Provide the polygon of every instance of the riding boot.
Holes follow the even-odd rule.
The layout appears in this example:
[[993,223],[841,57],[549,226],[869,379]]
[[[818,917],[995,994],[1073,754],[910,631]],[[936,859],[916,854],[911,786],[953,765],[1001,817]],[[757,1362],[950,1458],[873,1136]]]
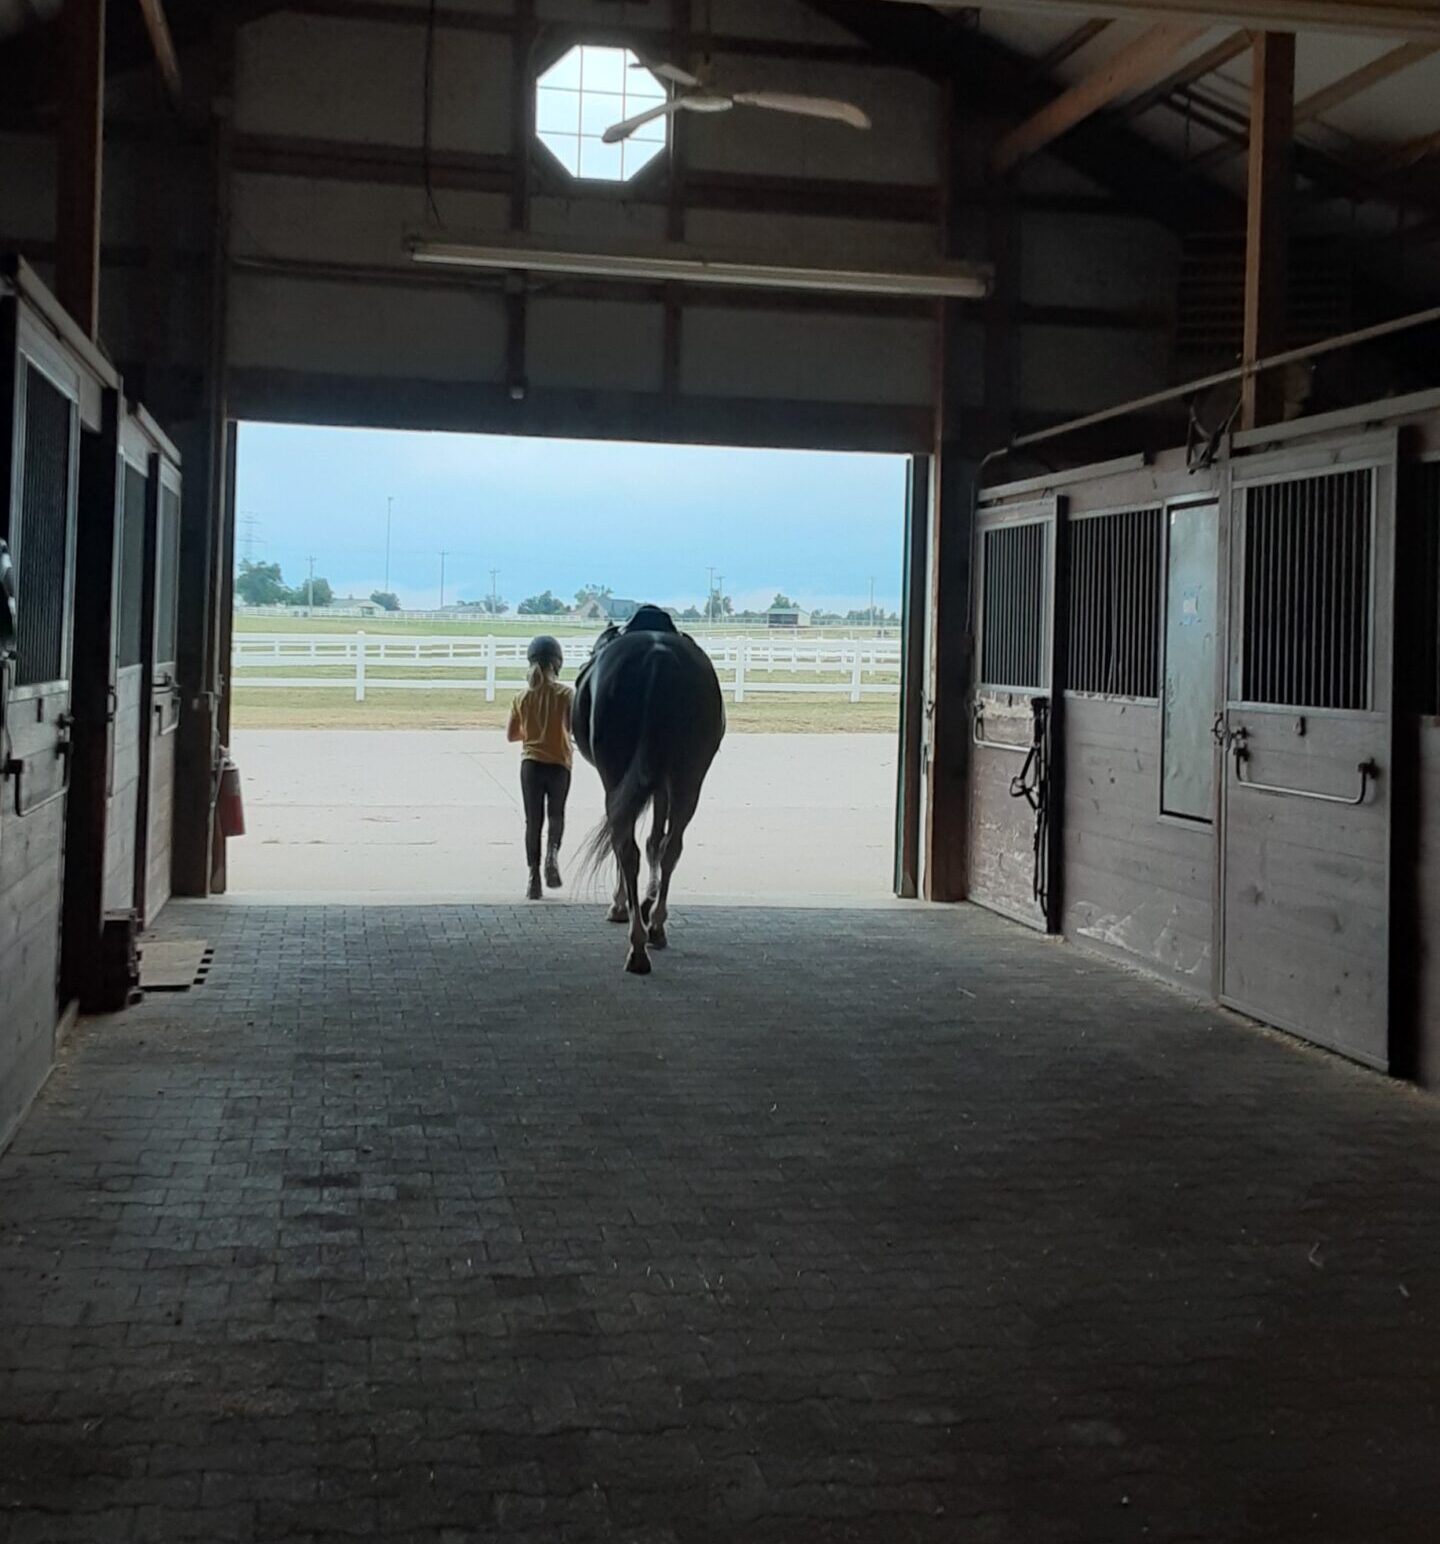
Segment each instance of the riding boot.
[[561,887],[563,882],[558,860],[559,847],[553,844],[548,847],[544,874],[547,886],[553,889]]
[[526,896],[528,900],[537,901],[542,898],[541,876],[539,866],[534,866],[529,871],[529,878]]

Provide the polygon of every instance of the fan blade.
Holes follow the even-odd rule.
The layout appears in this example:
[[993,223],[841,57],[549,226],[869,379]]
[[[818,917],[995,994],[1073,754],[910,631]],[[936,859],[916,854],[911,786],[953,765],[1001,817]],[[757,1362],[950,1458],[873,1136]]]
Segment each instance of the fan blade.
[[643,112],[615,124],[605,130],[601,137],[603,142],[609,144],[624,140],[645,124],[663,116],[669,115],[679,111],[683,104],[684,98],[677,98],[658,105]]
[[631,69],[643,69],[664,80],[687,87],[697,87],[700,83],[697,76],[675,65],[663,62],[655,63],[641,61],[630,66]]
[[768,91],[736,92],[732,99],[738,105],[744,105],[841,122],[859,129],[871,128],[871,119],[863,110],[851,103],[835,99]]

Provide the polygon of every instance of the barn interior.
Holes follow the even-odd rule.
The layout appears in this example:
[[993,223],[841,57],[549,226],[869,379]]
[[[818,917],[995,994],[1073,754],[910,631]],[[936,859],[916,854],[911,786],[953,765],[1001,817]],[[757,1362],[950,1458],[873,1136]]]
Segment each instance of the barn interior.
[[[4,0],[0,8],[0,1147],[0,1534],[17,1539],[810,1540],[1431,1539],[1436,1509],[1440,1015],[1440,130],[1440,14],[1431,0],[1023,0],[976,7],[879,0]],[[244,906],[226,902],[236,424],[245,421],[878,452],[909,456],[895,894],[915,905],[857,912],[734,906],[684,915],[681,866],[673,947],[637,982],[597,912],[496,906]],[[136,1001],[137,956],[170,944],[182,978]],[[603,132],[634,109],[658,114],[619,142]]]

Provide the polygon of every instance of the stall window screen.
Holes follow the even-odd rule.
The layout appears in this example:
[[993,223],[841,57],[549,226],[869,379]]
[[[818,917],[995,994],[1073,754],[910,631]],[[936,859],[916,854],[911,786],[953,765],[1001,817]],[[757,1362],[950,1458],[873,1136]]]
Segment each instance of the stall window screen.
[[1247,702],[1298,707],[1364,710],[1368,705],[1370,670],[1371,525],[1372,473],[1359,470],[1252,487],[1247,493],[1245,519],[1244,606],[1241,696]]
[[1440,715],[1440,463],[1426,463],[1414,468],[1423,554],[1423,610],[1422,712]]
[[16,580],[17,601],[16,684],[22,686],[49,683],[65,678],[64,645],[72,420],[72,402],[32,365],[27,365],[22,483]]
[[1046,684],[1044,645],[1046,630],[1046,522],[1035,522],[993,528],[985,531],[983,553],[983,619],[981,653],[981,680],[988,685],[1038,689]]
[[162,484],[159,504],[156,661],[170,665],[176,659],[180,501],[178,493]]
[[1161,558],[1163,542],[1163,513],[1157,507],[1074,520],[1070,528],[1071,589],[1069,654],[1069,687],[1078,692],[1135,698],[1157,698],[1159,693],[1159,640],[1161,620]]
[[145,561],[146,479],[136,468],[127,464],[124,473],[121,544],[120,587],[118,598],[118,635],[117,664],[121,669],[139,664],[142,659],[144,565]]

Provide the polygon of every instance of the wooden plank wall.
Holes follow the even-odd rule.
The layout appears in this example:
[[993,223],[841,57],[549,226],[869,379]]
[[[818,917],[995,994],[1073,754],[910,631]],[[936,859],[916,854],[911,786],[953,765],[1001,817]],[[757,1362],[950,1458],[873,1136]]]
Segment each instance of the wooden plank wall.
[[117,673],[112,787],[107,824],[104,905],[106,910],[124,910],[136,905],[134,877],[140,770],[140,743],[143,730],[143,670],[139,665],[124,668]]
[[1417,962],[1419,1023],[1416,1074],[1420,1082],[1429,1087],[1440,1087],[1440,718],[1429,717],[1422,722],[1418,739],[1421,789],[1419,847],[1419,958]]
[[143,904],[145,924],[151,926],[171,895],[172,826],[174,803],[176,737],[174,731],[174,709],[169,699],[162,699],[162,711],[151,712],[149,730],[152,736],[147,863]]
[[1216,843],[1213,828],[1160,817],[1160,711],[1157,704],[1073,696],[1067,697],[1065,742],[1067,759],[1063,828],[1064,882],[1063,933],[1069,939],[1152,969],[1177,983],[1208,995],[1212,989],[1213,898]]
[[5,1147],[49,1072],[53,1055],[57,1010],[65,804],[64,798],[51,799],[25,818],[15,816],[14,781],[7,778],[0,790],[0,982],[3,986],[3,1011],[0,1015],[0,1151]]
[[1031,926],[1043,928],[1045,920],[1033,893],[1035,815],[1025,799],[1011,796],[1011,780],[1021,772],[1033,727],[1028,701],[1020,712],[989,709],[985,719],[985,738],[1023,747],[1018,753],[977,746],[973,749],[972,765],[970,898],[979,904]]

